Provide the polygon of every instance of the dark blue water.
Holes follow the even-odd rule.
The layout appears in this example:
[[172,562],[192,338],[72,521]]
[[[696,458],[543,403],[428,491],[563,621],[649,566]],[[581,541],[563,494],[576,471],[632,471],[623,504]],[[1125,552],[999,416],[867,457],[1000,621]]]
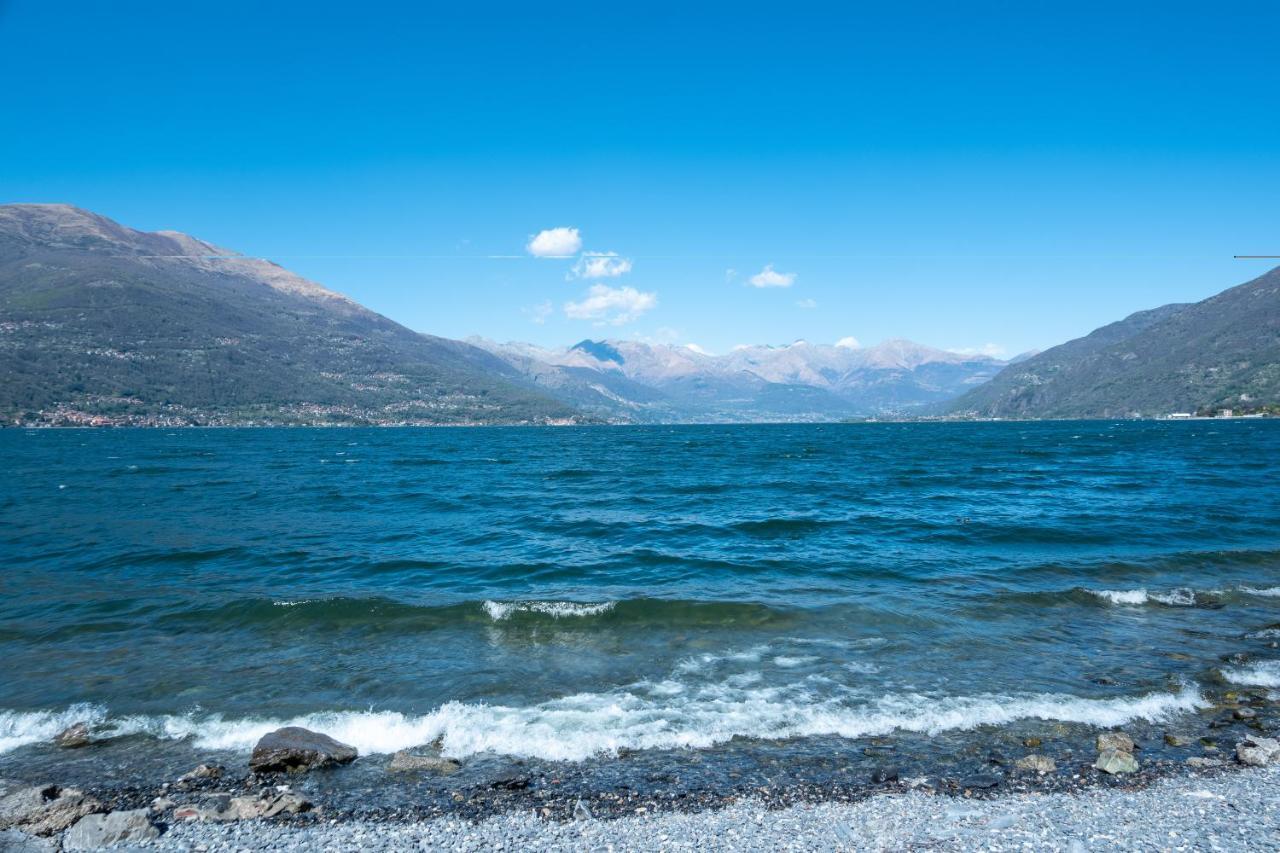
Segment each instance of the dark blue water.
[[437,740],[448,755],[584,762],[628,750],[703,750],[914,733],[931,739],[1045,720],[1086,727],[1187,721],[1202,713],[1215,689],[1280,687],[1280,422],[914,424],[532,429],[347,429],[0,432],[5,477],[0,489],[0,761],[20,761],[70,721],[86,719],[123,742],[173,744],[243,755],[259,734],[288,720],[323,729],[373,755]]

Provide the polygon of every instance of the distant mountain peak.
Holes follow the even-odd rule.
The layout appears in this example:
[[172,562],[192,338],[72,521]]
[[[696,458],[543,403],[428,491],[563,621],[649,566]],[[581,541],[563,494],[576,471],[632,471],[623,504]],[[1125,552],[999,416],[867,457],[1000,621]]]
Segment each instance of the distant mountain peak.
[[625,364],[626,359],[617,348],[605,341],[594,341],[590,339],[584,339],[570,348],[570,350],[583,352],[601,361],[607,362],[611,361],[619,365]]

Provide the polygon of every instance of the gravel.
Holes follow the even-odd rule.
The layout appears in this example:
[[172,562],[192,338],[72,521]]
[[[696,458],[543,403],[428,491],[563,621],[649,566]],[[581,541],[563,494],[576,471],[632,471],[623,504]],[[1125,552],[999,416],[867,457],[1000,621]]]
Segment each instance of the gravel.
[[145,849],[181,851],[266,850],[327,851],[363,850],[548,851],[615,850],[1004,850],[1067,851],[1104,850],[1280,850],[1280,767],[1274,767],[1169,778],[1137,791],[1097,787],[1080,793],[1022,794],[978,800],[916,792],[876,796],[854,804],[831,803],[767,810],[754,801],[743,801],[719,810],[696,813],[641,814],[607,821],[587,818],[561,823],[539,818],[530,813],[510,814],[473,823],[451,818],[405,824],[338,822],[301,826],[261,821],[179,824]]

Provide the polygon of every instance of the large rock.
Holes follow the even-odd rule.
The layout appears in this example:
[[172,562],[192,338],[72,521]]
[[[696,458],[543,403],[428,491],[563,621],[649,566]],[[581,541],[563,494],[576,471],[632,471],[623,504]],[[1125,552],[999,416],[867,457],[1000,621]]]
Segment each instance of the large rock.
[[93,850],[110,845],[125,842],[138,842],[158,838],[161,832],[151,821],[145,808],[104,814],[91,814],[81,819],[64,834],[62,841],[64,850]]
[[1137,772],[1139,764],[1131,753],[1115,749],[1106,749],[1100,752],[1094,768],[1110,774],[1119,774]]
[[1134,741],[1124,732],[1118,731],[1114,732],[1106,732],[1098,735],[1096,741],[1097,750],[1101,753],[1110,750],[1127,753],[1132,753],[1136,747]]
[[1280,742],[1273,738],[1255,737],[1249,737],[1236,744],[1236,756],[1240,763],[1251,766],[1263,766],[1280,763]]
[[85,746],[91,742],[89,725],[85,722],[78,722],[59,733],[54,739],[55,745],[64,748],[77,748]]
[[285,727],[269,733],[259,740],[252,753],[249,767],[256,772],[300,772],[326,766],[349,763],[358,756],[357,750],[326,735],[298,727]]
[[395,753],[387,766],[389,772],[429,772],[444,775],[450,775],[459,771],[461,766],[458,762],[436,755],[424,755],[411,753],[407,750],[402,750]]
[[86,815],[103,810],[100,803],[77,789],[54,786],[20,786],[6,785],[0,798],[0,829],[16,828],[26,833],[37,835],[49,835],[64,830]]

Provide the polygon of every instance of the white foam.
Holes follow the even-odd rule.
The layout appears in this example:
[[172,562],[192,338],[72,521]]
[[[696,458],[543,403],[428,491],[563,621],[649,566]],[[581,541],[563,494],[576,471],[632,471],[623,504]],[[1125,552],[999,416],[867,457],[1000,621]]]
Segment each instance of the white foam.
[[1276,639],[1280,638],[1280,628],[1266,628],[1246,634],[1246,637],[1252,639]]
[[612,610],[617,602],[584,603],[561,601],[527,601],[503,602],[490,600],[484,602],[483,606],[487,614],[495,621],[502,621],[519,612],[529,612],[542,614],[557,618],[577,617],[598,615]]
[[[142,732],[169,739],[189,739],[199,749],[247,752],[262,735],[280,726],[297,725],[328,734],[368,754],[383,754],[440,740],[444,754],[460,758],[484,752],[529,758],[576,761],[622,749],[709,747],[737,737],[774,738],[833,735],[854,738],[887,734],[897,730],[931,733],[999,725],[1030,718],[1115,727],[1137,719],[1156,721],[1207,705],[1193,686],[1176,693],[1155,693],[1129,698],[1089,699],[1062,694],[982,695],[946,697],[906,694],[885,696],[872,701],[854,701],[848,696],[817,700],[804,687],[737,687],[724,683],[672,692],[662,682],[602,693],[581,693],[523,707],[448,702],[429,714],[413,716],[391,711],[325,712],[284,719],[233,719],[204,714],[123,718],[114,722],[118,734]],[[51,737],[66,723],[83,718],[84,713],[70,710],[10,730],[8,748]]]
[[1152,601],[1171,606],[1193,606],[1196,601],[1196,594],[1194,590],[1187,588],[1177,588],[1164,593],[1150,592],[1143,588],[1128,590],[1086,590],[1092,594],[1108,601],[1113,604],[1134,606],[1145,604]]
[[1155,593],[1151,594],[1151,598],[1156,601],[1167,605],[1176,606],[1193,606],[1196,602],[1196,592],[1188,588],[1178,588],[1165,593]]
[[1234,668],[1224,668],[1221,673],[1229,681],[1236,684],[1249,686],[1280,687],[1280,660],[1268,660]]
[[773,663],[777,666],[783,668],[793,668],[810,664],[817,662],[820,658],[813,656],[790,656],[781,655],[773,657]]
[[1109,601],[1114,604],[1133,605],[1138,605],[1146,603],[1149,597],[1145,589],[1138,589],[1134,590],[1088,590],[1091,594]]
[[1258,588],[1247,586],[1242,586],[1238,589],[1244,593],[1251,595],[1263,597],[1280,597],[1280,587]]
[[106,709],[96,705],[76,704],[63,711],[0,711],[0,754],[34,743],[49,741],[70,726],[80,722],[98,725],[106,718]]

